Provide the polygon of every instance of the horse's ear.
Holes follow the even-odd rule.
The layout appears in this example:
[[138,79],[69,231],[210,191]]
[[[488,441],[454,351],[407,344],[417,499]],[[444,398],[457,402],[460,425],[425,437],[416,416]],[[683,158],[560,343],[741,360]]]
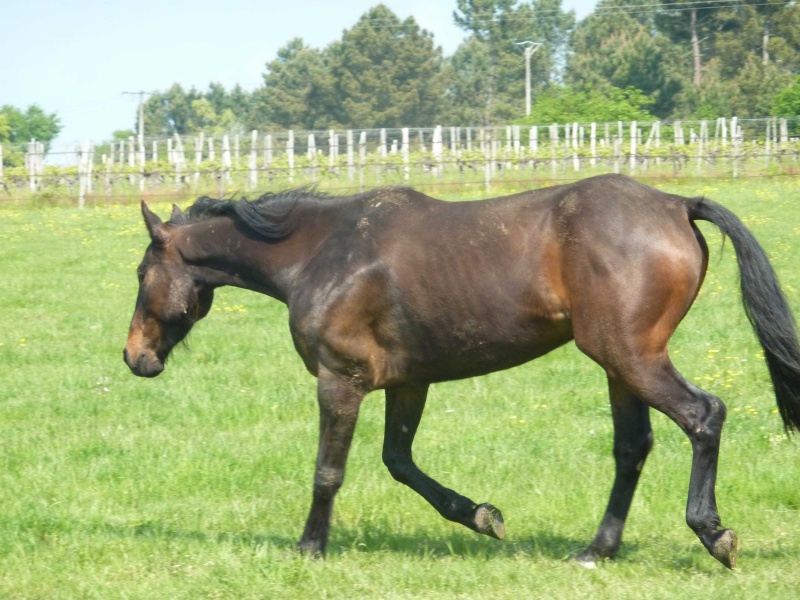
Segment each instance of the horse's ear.
[[153,242],[164,242],[166,239],[163,222],[156,214],[151,211],[144,201],[142,201],[141,206],[142,212],[147,229]]
[[176,221],[180,220],[183,216],[183,214],[181,210],[177,205],[178,204],[173,204],[170,220],[175,221]]

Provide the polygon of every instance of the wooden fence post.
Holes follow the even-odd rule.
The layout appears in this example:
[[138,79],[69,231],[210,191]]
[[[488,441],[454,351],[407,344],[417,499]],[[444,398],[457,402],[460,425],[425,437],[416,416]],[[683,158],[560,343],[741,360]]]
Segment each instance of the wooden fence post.
[[311,174],[312,180],[316,182],[317,176],[317,154],[315,136],[312,132],[311,134],[308,134],[307,147],[307,156],[309,163]]
[[703,161],[704,149],[706,145],[706,140],[708,136],[708,132],[707,121],[703,120],[701,124],[697,157],[697,170],[698,174],[702,174],[703,168]]
[[765,167],[769,167],[770,162],[771,146],[771,138],[770,129],[771,121],[768,119],[766,122],[765,147],[764,154],[765,152]]
[[737,129],[738,125],[738,121],[737,117],[732,117],[731,122],[731,132],[732,154],[732,174],[733,178],[738,178],[738,134]]
[[180,185],[182,182],[185,159],[181,137],[178,133],[175,133],[175,147],[173,156],[175,163],[175,181],[176,189],[180,189]]
[[347,153],[348,179],[352,182],[354,179],[354,138],[352,130],[348,129],[346,133]]
[[[89,193],[93,193],[93,177],[94,157],[95,149],[93,140],[89,140],[88,145],[89,145],[88,168],[88,189]],[[40,182],[43,175],[44,163],[43,159],[44,157],[44,146],[41,142],[39,145],[40,157],[40,162],[39,166],[40,170]]]
[[386,130],[382,127],[379,132],[379,158],[387,158],[387,143]]
[[328,149],[328,164],[329,170],[333,170],[335,163],[335,153],[334,146],[335,133],[333,129],[329,130]]
[[257,154],[258,131],[254,129],[251,132],[251,139],[250,150],[248,156],[249,189],[253,190],[257,189],[258,183]]
[[286,145],[286,149],[288,164],[288,179],[290,184],[292,184],[294,180],[294,170],[295,164],[294,157],[295,159],[294,150],[294,134],[293,130],[289,130]]
[[630,126],[630,166],[631,174],[634,174],[636,169],[636,165],[637,143],[638,139],[637,134],[637,122],[633,121]]
[[401,150],[402,158],[404,166],[404,179],[408,182],[410,174],[409,161],[409,129],[404,127],[401,131]]
[[491,189],[491,179],[492,173],[490,144],[487,143],[486,136],[486,129],[480,129],[481,140],[481,144],[484,156],[485,166],[484,170],[485,190],[488,194]]
[[194,139],[195,149],[195,164],[194,187],[196,190],[199,183],[201,164],[203,160],[204,140],[204,132],[201,131],[198,137]]
[[145,173],[144,169],[145,165],[145,158],[144,136],[142,135],[137,136],[138,144],[139,165],[140,169],[139,190],[142,191],[145,189]]
[[573,123],[571,132],[572,136],[572,148],[573,168],[577,173],[580,169],[580,160],[578,152],[579,144],[579,126],[577,122]]
[[31,192],[36,192],[36,176],[34,166],[34,154],[35,140],[33,138],[28,144],[28,149],[25,158],[25,166],[28,172],[29,178],[29,185]]
[[435,169],[435,176],[441,179],[443,166],[443,134],[441,125],[437,125],[434,130],[433,135],[432,146],[435,162],[436,160],[437,165]]
[[264,163],[263,163],[265,168],[270,168],[273,158],[273,139],[271,134],[267,134],[264,139],[263,157]]
[[90,164],[89,147],[89,141],[84,141],[80,147],[79,158],[79,163],[78,167],[79,171],[79,208],[83,209],[85,205],[85,197],[87,192],[90,192],[89,183]]
[[360,190],[364,191],[364,184],[366,164],[367,136],[366,131],[361,130],[359,138],[359,166],[360,186]]
[[135,178],[133,174],[133,170],[136,166],[135,157],[135,144],[134,137],[130,136],[128,139],[128,166],[130,170],[129,173],[129,181],[130,185],[133,185],[135,181]]
[[[226,183],[230,183],[232,179],[231,174],[231,170],[232,164],[230,142],[228,135],[224,134],[222,140],[222,161],[223,177]],[[224,194],[224,187],[223,192]]]
[[519,157],[521,144],[521,133],[519,124],[512,126],[513,149],[515,157]]
[[721,136],[722,144],[723,148],[727,148],[728,144],[728,129],[725,117],[720,118],[721,126]]

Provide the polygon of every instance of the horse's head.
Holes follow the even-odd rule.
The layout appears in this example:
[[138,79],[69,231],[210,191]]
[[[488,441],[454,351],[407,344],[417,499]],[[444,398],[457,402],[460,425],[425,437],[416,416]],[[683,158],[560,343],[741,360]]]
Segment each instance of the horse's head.
[[[136,305],[123,355],[125,362],[136,376],[155,377],[163,371],[165,361],[175,345],[186,337],[194,324],[207,314],[213,301],[213,288],[197,281],[191,266],[186,264],[176,244],[178,226],[163,223],[142,201],[142,213],[152,241],[138,269],[139,287]],[[177,208],[172,217],[181,216]]]

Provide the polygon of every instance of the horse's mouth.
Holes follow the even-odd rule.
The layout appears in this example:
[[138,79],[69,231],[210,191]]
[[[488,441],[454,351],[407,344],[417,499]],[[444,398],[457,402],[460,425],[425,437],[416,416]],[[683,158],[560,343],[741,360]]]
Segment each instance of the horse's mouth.
[[153,378],[159,375],[164,369],[164,362],[156,358],[151,358],[147,355],[143,353],[139,355],[135,361],[132,361],[126,349],[123,352],[123,359],[134,375],[141,377]]

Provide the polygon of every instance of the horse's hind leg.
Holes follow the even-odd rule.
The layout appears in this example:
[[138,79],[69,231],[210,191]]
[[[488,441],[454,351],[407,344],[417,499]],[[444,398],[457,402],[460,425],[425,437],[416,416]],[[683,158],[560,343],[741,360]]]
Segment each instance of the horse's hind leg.
[[410,487],[424,498],[446,519],[462,524],[477,532],[501,539],[506,535],[501,512],[489,504],[478,505],[471,500],[443,486],[422,472],[413,461],[411,448],[424,408],[428,390],[427,386],[395,388],[386,390],[386,412],[383,460],[393,477],[398,481]]
[[608,377],[609,391],[614,428],[614,446],[613,450],[616,467],[614,483],[606,511],[598,531],[591,544],[576,557],[578,561],[588,566],[594,565],[597,559],[614,557],[618,552],[621,544],[623,529],[644,462],[652,446],[653,440],[649,416],[649,407],[629,391],[621,381]]
[[729,568],[735,567],[738,548],[737,539],[732,529],[723,529],[716,505],[715,489],[721,433],[727,410],[721,400],[689,383],[678,373],[665,354],[647,357],[640,355],[625,366],[623,378],[627,387],[637,396],[672,419],[687,435],[692,445],[693,457],[685,520],[712,556]]

